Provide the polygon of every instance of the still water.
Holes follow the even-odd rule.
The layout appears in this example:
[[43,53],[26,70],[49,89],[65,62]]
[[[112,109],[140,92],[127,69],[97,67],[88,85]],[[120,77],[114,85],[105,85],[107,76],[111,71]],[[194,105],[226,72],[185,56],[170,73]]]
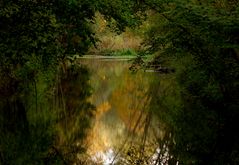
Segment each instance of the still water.
[[[143,156],[140,152],[136,154],[136,150],[138,149],[144,152],[143,154],[153,161],[155,155],[158,151],[156,139],[164,133],[158,129],[157,120],[153,118],[149,110],[149,104],[152,96],[149,91],[150,87],[157,76],[155,74],[142,71],[138,71],[137,73],[133,73],[129,70],[130,64],[129,60],[125,59],[108,59],[101,58],[97,59],[93,58],[94,59],[81,59],[81,64],[87,66],[91,74],[90,83],[93,89],[92,95],[90,99],[91,103],[96,106],[95,117],[92,128],[88,134],[86,142],[88,146],[87,152],[95,163],[103,164],[107,165],[116,163],[128,159],[133,159],[129,153],[135,153],[135,157]],[[131,160],[126,160],[129,164]]]

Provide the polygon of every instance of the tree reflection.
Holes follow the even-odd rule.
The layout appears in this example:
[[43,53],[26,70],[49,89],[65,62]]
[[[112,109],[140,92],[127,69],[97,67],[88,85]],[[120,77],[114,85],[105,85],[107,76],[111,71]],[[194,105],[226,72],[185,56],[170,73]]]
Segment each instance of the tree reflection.
[[19,165],[26,164],[71,164],[74,162],[84,162],[86,158],[78,158],[77,155],[84,152],[84,139],[93,117],[94,107],[88,100],[88,99],[91,94],[91,88],[89,84],[89,73],[87,68],[75,64],[67,67],[64,72],[59,72],[56,77],[56,81],[53,83],[43,76],[37,79],[35,84],[21,81],[17,81],[5,75],[4,78],[0,83],[0,164],[8,165],[13,164]]
[[84,153],[86,149],[83,147],[84,143],[84,139],[86,135],[88,129],[91,125],[91,121],[94,116],[94,111],[95,107],[87,100],[91,95],[91,87],[89,84],[89,74],[88,69],[80,65],[73,65],[65,71],[60,78],[57,90],[57,96],[60,101],[58,105],[59,115],[57,124],[57,128],[59,135],[57,142],[57,147],[62,153],[69,163],[73,163],[79,161],[83,161],[78,159],[77,158],[77,154]]

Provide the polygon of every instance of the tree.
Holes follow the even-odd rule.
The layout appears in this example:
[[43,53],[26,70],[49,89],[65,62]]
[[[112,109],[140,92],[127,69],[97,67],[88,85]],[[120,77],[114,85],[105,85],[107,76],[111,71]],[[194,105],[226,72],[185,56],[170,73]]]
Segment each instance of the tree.
[[[63,119],[69,121],[68,117],[79,113],[83,114],[81,119],[71,120],[70,125],[78,125],[81,120],[87,117],[87,122],[82,122],[79,133],[84,133],[83,127],[88,127],[91,114],[91,105],[85,101],[90,93],[90,89],[87,84],[88,72],[82,68],[66,66],[66,57],[78,54],[83,54],[88,50],[89,46],[94,44],[96,39],[90,25],[93,23],[93,19],[96,11],[104,12],[108,18],[115,17],[117,21],[125,22],[121,29],[130,23],[133,24],[133,18],[129,22],[125,21],[133,10],[133,6],[125,7],[131,1],[120,1],[125,10],[120,9],[117,2],[112,6],[110,1],[100,1],[96,0],[92,1],[78,0],[41,0],[37,1],[33,0],[1,0],[0,5],[0,78],[1,76],[0,86],[0,164],[37,164],[50,163],[62,164],[66,163],[63,152],[64,148],[60,151],[54,147],[54,144],[60,136],[56,125],[61,124]],[[64,83],[65,79],[64,74],[70,74],[72,79],[81,80],[80,84],[83,89],[79,89],[82,94],[82,102],[78,104],[79,108],[67,109],[68,112],[63,113],[60,108],[56,110],[50,101],[59,101],[59,98],[54,99],[59,93],[55,92],[59,84]],[[65,94],[70,97],[72,93],[62,89],[61,94]],[[61,106],[70,106],[68,102]],[[34,150],[31,154],[26,153],[30,150]],[[62,113],[68,115],[61,118]],[[121,19],[117,19],[117,17],[124,15]],[[87,112],[81,112],[85,108]]]
[[239,92],[238,79],[239,81],[238,44],[238,34],[239,30],[238,17],[238,1],[153,1],[149,0],[143,2],[146,6],[155,11],[157,15],[154,25],[150,30],[146,42],[148,52],[158,52],[155,62],[164,65],[175,63],[171,66],[176,68],[177,83],[181,89],[174,89],[179,91],[182,101],[176,112],[171,109],[173,107],[164,104],[164,108],[169,108],[166,114],[174,118],[167,122],[172,129],[173,136],[171,140],[176,143],[171,148],[173,158],[184,164],[237,164],[239,147],[238,136],[235,132],[238,128],[239,111],[238,110]]

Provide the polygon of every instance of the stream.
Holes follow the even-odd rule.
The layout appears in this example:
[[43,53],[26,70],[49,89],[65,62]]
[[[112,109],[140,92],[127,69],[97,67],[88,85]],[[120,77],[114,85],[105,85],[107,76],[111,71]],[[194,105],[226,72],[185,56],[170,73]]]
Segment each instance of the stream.
[[[124,153],[132,150],[132,146],[140,146],[142,143],[150,145],[149,149],[152,149],[151,154],[152,160],[154,156],[153,152],[158,152],[156,146],[152,145],[154,139],[152,132],[157,132],[162,134],[161,130],[157,130],[157,125],[152,116],[149,116],[148,107],[152,96],[149,93],[150,84],[157,78],[156,73],[151,73],[140,71],[136,73],[130,72],[129,68],[131,63],[127,57],[125,58],[87,58],[85,57],[79,60],[81,64],[87,66],[90,71],[90,83],[93,89],[92,95],[90,99],[91,103],[96,106],[95,118],[93,126],[89,133],[86,141],[88,146],[87,152],[91,157],[94,162],[106,165],[117,163],[123,156],[126,160]],[[150,120],[150,129],[146,132],[146,128],[148,119]],[[145,133],[148,139],[144,139]]]

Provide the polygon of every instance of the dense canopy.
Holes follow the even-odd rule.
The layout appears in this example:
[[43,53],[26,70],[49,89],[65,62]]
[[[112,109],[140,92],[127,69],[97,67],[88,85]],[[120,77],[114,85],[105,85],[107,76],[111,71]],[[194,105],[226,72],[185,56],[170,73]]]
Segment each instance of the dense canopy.
[[[158,159],[166,153],[160,152],[156,163],[163,162],[167,164],[239,164],[239,137],[237,133],[239,129],[239,0],[110,0],[94,0],[90,1],[82,0],[0,0],[0,139],[0,164],[59,164],[88,163],[85,158],[79,159],[78,154],[85,152],[84,139],[94,117],[95,107],[89,101],[92,91],[89,81],[90,73],[85,67],[77,63],[74,59],[87,53],[88,49],[97,45],[101,38],[97,38],[97,32],[93,26],[96,22],[96,13],[101,13],[109,29],[119,34],[125,31],[127,27],[142,38],[141,46],[133,65],[140,66],[144,69],[153,68],[160,76],[160,80],[152,83],[148,93],[152,98],[147,112],[151,115],[156,117],[164,125],[165,137],[157,140],[157,145],[166,147],[167,161]],[[153,56],[150,61],[143,59]],[[32,149],[32,153],[28,153]]]

